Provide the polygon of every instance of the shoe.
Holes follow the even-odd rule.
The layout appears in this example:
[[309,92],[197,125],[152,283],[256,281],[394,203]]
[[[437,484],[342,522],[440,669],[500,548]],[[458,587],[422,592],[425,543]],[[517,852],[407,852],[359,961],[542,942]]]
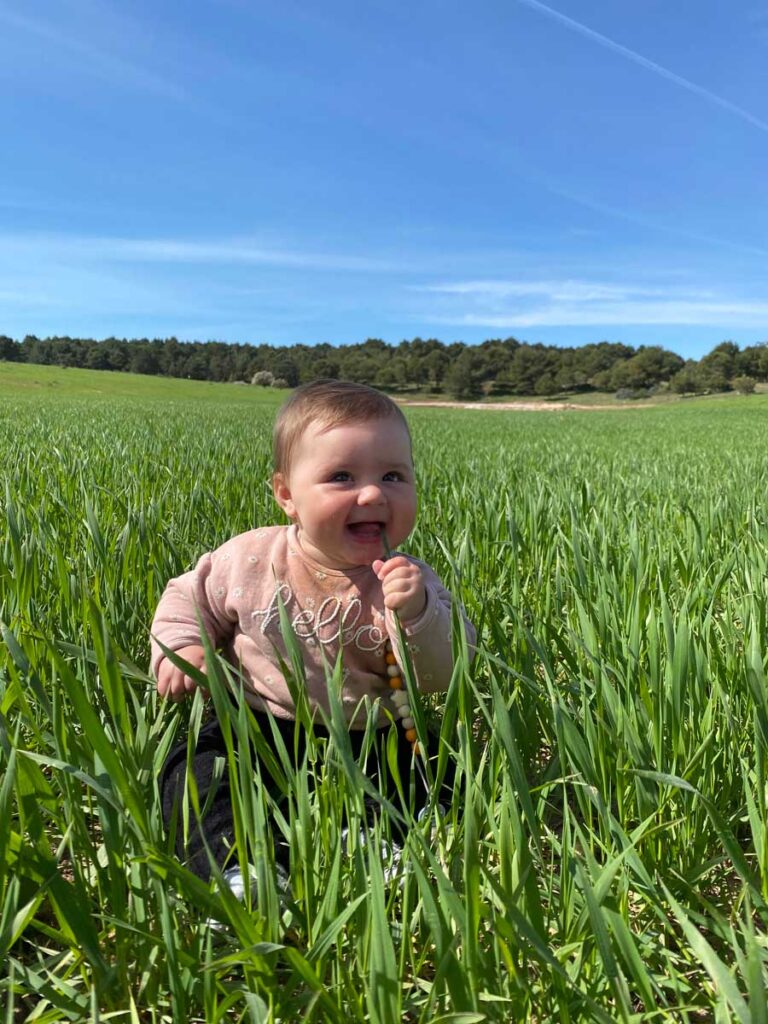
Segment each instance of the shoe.
[[[224,871],[222,876],[226,885],[237,900],[244,902],[246,893],[246,880],[239,865],[235,865]],[[281,913],[286,910],[286,906],[291,898],[291,891],[289,875],[283,866],[277,862],[275,866],[276,886]],[[256,870],[253,865],[248,865],[248,883],[252,901],[255,897],[257,881]],[[207,918],[206,925],[215,932],[223,932],[228,930],[228,925],[214,918]]]
[[[444,819],[447,813],[447,808],[442,803],[438,803],[434,806],[433,811],[439,819]],[[423,806],[417,816],[417,821],[422,821],[427,815],[429,809],[428,806]]]
[[[246,881],[239,865],[235,865],[223,872],[223,879],[234,896],[239,900],[244,901],[246,890]],[[281,864],[277,863],[275,867],[276,883],[277,892],[282,901],[290,897],[290,880],[287,872]],[[248,870],[250,892],[252,897],[255,895],[256,881],[256,869],[250,864]]]

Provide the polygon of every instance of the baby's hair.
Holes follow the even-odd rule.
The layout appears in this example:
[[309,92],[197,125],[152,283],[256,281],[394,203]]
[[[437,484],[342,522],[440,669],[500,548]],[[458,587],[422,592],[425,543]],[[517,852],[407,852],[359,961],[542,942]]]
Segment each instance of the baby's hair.
[[340,380],[322,378],[298,387],[281,407],[276,418],[273,435],[274,472],[288,474],[295,448],[301,436],[311,423],[321,423],[327,430],[343,424],[360,423],[380,418],[395,418],[401,421],[410,439],[407,422],[400,408],[386,395],[366,385]]

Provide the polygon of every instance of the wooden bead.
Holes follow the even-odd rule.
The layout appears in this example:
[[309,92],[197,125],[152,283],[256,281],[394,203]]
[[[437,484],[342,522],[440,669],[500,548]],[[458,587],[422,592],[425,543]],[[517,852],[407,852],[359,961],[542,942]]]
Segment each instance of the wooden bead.
[[417,734],[415,729],[411,728],[406,731],[405,734],[406,739],[413,744],[417,739]]
[[[397,715],[402,719],[411,718],[411,709],[409,704],[403,703],[398,706],[397,711]],[[411,726],[404,726],[405,728],[409,728]]]
[[390,664],[387,668],[387,672],[389,676],[400,676],[400,668],[395,664]]
[[401,724],[404,729],[410,731],[414,728],[415,724],[414,719],[409,716],[407,717],[403,717]]
[[391,689],[397,690],[401,690],[403,687],[403,682],[401,677],[398,676],[394,677],[389,677],[389,685]]
[[396,659],[394,654],[390,651],[385,654],[385,661],[388,665],[392,665],[396,664]]
[[393,701],[398,708],[408,704],[409,697],[405,690],[396,690],[391,696]]

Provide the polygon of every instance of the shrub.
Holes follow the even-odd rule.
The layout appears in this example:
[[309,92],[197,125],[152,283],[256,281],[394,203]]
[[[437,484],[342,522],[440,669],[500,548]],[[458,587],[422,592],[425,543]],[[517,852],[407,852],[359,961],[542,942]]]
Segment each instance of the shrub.
[[253,374],[250,384],[263,387],[269,387],[274,385],[274,376],[269,370],[260,370]]
[[670,389],[677,394],[696,394],[700,393],[706,389],[700,378],[698,370],[698,364],[691,359],[680,371],[671,378],[670,383]]
[[745,395],[752,394],[755,390],[756,382],[753,377],[745,375],[734,377],[731,382],[732,388],[740,394]]

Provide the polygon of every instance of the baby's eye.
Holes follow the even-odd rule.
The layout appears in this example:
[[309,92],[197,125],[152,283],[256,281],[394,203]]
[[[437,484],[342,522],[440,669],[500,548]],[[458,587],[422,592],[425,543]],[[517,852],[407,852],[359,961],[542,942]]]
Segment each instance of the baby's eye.
[[330,482],[348,482],[351,478],[351,474],[346,471],[338,471],[333,473],[330,477]]
[[385,482],[398,481],[403,481],[404,479],[403,475],[398,471],[391,471],[384,474],[383,479]]

